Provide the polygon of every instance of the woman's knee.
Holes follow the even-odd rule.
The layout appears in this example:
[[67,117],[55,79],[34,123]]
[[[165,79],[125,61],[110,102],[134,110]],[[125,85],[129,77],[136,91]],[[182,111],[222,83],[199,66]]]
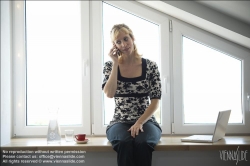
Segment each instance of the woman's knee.
[[118,123],[116,124],[115,124],[109,128],[106,132],[107,137],[110,142],[114,140],[125,140],[129,138],[130,137],[130,133],[127,131],[129,128],[130,127],[126,124]]

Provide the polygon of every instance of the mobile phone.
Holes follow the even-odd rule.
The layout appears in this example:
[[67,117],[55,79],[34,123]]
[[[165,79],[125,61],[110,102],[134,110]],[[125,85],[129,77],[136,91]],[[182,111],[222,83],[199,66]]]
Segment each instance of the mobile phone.
[[117,55],[120,56],[121,54],[120,50],[117,48]]
[[120,50],[118,49],[114,43],[113,44],[116,49],[117,49],[116,54],[116,55],[120,56],[121,54]]

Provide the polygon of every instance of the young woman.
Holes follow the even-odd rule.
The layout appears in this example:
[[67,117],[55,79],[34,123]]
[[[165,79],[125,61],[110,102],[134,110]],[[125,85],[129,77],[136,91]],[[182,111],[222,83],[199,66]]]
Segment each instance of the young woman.
[[113,26],[111,33],[111,39],[113,43],[113,46],[110,50],[109,55],[112,60],[105,63],[103,71],[104,77],[102,88],[107,97],[112,98],[114,97],[115,105],[114,115],[112,120],[108,126],[106,131],[108,140],[110,141],[114,149],[117,153],[117,160],[118,166],[150,166],[152,159],[152,153],[161,136],[161,129],[153,114],[158,107],[161,96],[161,87],[160,74],[156,63],[148,59],[144,59],[138,53],[134,40],[134,35],[130,28],[124,24],[118,24]]

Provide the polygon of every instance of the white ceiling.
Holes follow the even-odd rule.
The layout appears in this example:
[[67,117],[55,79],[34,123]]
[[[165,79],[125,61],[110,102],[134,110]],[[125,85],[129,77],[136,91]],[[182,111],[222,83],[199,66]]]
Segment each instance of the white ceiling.
[[[247,48],[250,48],[250,39],[248,36],[249,32],[246,30],[250,29],[250,20],[248,25],[247,21],[240,21],[242,22],[241,26],[245,22],[245,24],[242,29],[247,32],[243,34],[243,35],[237,31],[232,30],[225,27],[220,24],[213,23],[213,22],[202,18],[190,13],[190,9],[193,10],[192,6],[187,6],[187,8],[185,8],[188,3],[183,3],[180,1],[137,1],[141,3],[166,14],[180,20],[204,30],[211,33],[238,44],[243,46]],[[245,7],[243,13],[245,14],[239,19],[238,20],[249,20],[249,16],[248,16],[250,5],[248,2],[246,3],[247,7],[246,9]],[[228,11],[229,14],[226,14],[221,8],[219,12],[223,12],[230,17],[231,13],[230,12],[230,10],[234,10],[238,11],[237,13],[243,12],[242,11],[239,6],[242,6],[242,3],[240,2],[241,5],[235,5],[238,7],[227,7],[230,8],[229,13]],[[195,7],[200,7],[202,10],[202,3],[198,4],[196,2],[192,4]],[[233,25],[237,27],[237,23],[241,23],[233,19],[232,19]],[[227,1],[227,4],[236,4],[234,3],[229,3],[232,1]],[[204,14],[214,11],[210,11],[205,11]],[[217,3],[218,6],[223,5]],[[232,18],[236,16],[231,16]],[[242,19],[242,18],[246,18],[247,19]],[[228,20],[226,16],[226,20]],[[204,7],[206,7],[205,4]],[[202,13],[197,13],[200,14]]]
[[237,19],[250,25],[250,1],[243,1],[240,0],[236,1],[196,1],[199,3],[203,5],[213,9],[229,16]]

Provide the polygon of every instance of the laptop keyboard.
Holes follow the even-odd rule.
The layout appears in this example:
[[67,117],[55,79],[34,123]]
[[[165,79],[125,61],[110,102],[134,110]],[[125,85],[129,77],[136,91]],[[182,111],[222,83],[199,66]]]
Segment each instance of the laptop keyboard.
[[199,140],[212,140],[212,136],[200,136],[195,139]]

